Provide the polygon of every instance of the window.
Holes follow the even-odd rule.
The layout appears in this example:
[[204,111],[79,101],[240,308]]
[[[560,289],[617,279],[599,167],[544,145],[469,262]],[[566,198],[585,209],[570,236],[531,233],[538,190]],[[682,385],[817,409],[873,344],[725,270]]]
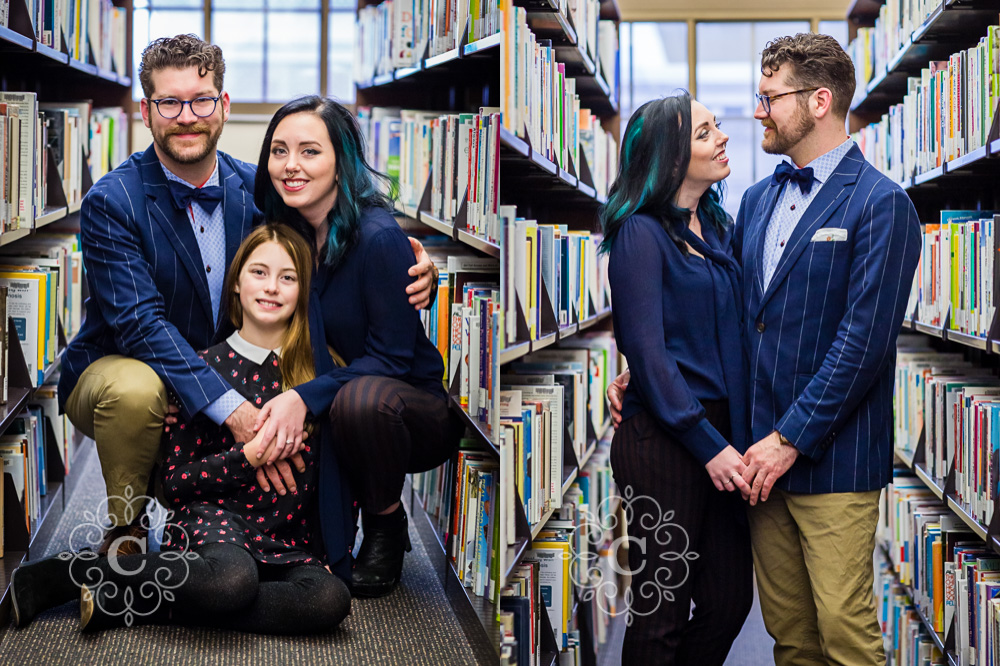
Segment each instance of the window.
[[[235,104],[248,103],[282,104],[298,96],[309,94],[328,94],[345,103],[354,102],[354,87],[350,76],[354,47],[355,3],[351,0],[212,0],[208,23],[208,39],[222,48],[226,63],[226,88]],[[205,38],[206,26],[204,0],[136,0],[134,25],[135,67],[138,67],[142,50],[148,42],[159,37],[189,32]],[[329,2],[327,45],[322,44],[323,2]],[[135,76],[134,98],[143,96]],[[326,81],[321,80],[324,64],[327,71]]]
[[[805,21],[788,22],[698,23],[696,27],[697,44],[696,86],[698,99],[716,114],[730,138],[727,147],[732,173],[726,181],[726,195],[723,206],[735,217],[744,191],[754,183],[770,174],[781,160],[782,156],[768,155],[760,147],[762,134],[761,124],[752,117],[756,107],[755,96],[760,76],[760,54],[770,40],[780,36],[809,31],[809,23]],[[718,44],[726,44],[726,49],[720,49]]]
[[[687,89],[689,85],[689,74],[687,28],[687,23],[622,23],[620,28],[621,96],[620,114],[622,130],[626,127],[628,119],[634,111],[645,102],[672,94],[679,89]],[[641,44],[641,57],[633,57],[631,44]]]
[[166,36],[188,33],[204,38],[204,13],[202,0],[135,0],[133,16],[133,99],[140,100],[143,96],[138,74],[138,69],[143,51],[148,44],[155,39]]

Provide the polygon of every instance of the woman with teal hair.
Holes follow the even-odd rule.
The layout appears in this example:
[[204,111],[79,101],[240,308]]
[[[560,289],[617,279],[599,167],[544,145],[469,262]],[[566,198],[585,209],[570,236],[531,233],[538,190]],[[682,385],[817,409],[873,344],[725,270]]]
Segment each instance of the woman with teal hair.
[[622,663],[691,664],[723,664],[752,604],[752,566],[748,528],[740,495],[749,491],[741,477],[746,440],[744,352],[741,341],[739,272],[732,246],[732,221],[721,207],[721,181],[731,173],[725,151],[728,138],[708,109],[685,93],[645,103],[633,115],[626,129],[619,172],[600,215],[605,238],[602,248],[608,255],[616,341],[631,370],[610,454],[615,479],[625,500],[630,546],[628,553],[632,579],[625,598],[631,615],[623,646]]
[[389,181],[366,164],[361,131],[349,110],[333,100],[312,95],[287,103],[270,120],[261,151],[255,183],[255,202],[267,220],[290,225],[304,235],[316,252],[310,311],[318,313],[324,338],[343,363],[263,405],[256,426],[279,440],[271,459],[290,456],[300,448],[302,426],[307,418],[330,414],[333,455],[320,456],[320,514],[328,548],[342,548],[342,542],[326,539],[328,512],[343,505],[341,494],[347,484],[362,512],[364,539],[352,570],[352,593],[365,597],[388,594],[400,580],[404,552],[410,550],[406,514],[399,501],[406,474],[429,470],[445,462],[457,448],[463,425],[448,407],[442,357],[424,333],[417,310],[406,299],[414,257],[410,243],[392,216],[392,202],[378,185]]

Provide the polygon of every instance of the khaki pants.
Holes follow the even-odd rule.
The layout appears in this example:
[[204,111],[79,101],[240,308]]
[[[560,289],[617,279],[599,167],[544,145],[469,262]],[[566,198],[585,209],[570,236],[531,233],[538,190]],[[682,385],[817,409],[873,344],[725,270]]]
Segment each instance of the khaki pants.
[[749,508],[752,548],[761,607],[766,629],[775,641],[774,656],[776,665],[839,664],[853,666],[872,664],[885,665],[885,658],[873,593],[874,576],[873,557],[880,491],[822,494],[795,494],[774,490],[767,501]]
[[109,517],[114,525],[128,525],[141,516],[145,508],[151,472],[158,455],[167,405],[167,395],[163,382],[149,366],[140,361],[118,355],[110,355],[95,361],[83,373],[65,405],[66,413],[77,428],[95,441],[107,489]]

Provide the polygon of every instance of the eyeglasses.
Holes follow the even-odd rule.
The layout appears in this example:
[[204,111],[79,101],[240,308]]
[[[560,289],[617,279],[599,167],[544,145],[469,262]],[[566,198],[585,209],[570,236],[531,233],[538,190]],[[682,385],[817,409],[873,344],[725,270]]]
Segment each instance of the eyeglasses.
[[766,114],[770,114],[771,106],[771,102],[780,98],[799,93],[815,91],[821,89],[818,87],[809,88],[782,93],[775,95],[767,95],[755,94],[755,97],[762,106]]
[[221,95],[214,97],[203,96],[193,100],[185,101],[179,100],[175,98],[167,98],[156,100],[147,98],[150,103],[155,104],[160,115],[166,119],[174,119],[179,117],[183,111],[184,105],[189,105],[191,112],[196,116],[202,118],[211,116],[215,110]]

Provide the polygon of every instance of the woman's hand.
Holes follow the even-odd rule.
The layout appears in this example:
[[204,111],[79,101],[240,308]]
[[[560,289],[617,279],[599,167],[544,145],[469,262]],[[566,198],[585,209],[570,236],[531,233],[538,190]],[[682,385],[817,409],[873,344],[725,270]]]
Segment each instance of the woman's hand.
[[630,371],[628,370],[618,376],[607,389],[607,397],[609,401],[613,425],[616,430],[621,422],[621,411],[624,394],[630,379]]
[[730,491],[739,490],[745,499],[749,497],[751,489],[743,479],[742,475],[746,467],[740,454],[730,445],[725,448],[710,461],[705,467],[716,488],[720,491]]
[[409,303],[419,310],[429,305],[432,289],[437,288],[437,269],[421,243],[413,237],[408,238],[415,256],[417,263],[409,269],[408,275],[418,278],[406,288],[406,292],[409,296]]
[[303,440],[303,428],[308,410],[300,395],[293,389],[284,392],[265,403],[257,417],[254,428],[265,442],[270,442],[272,438],[276,438],[272,448],[258,452],[259,457],[270,451],[266,462],[270,464],[280,458],[286,458],[299,451]]

